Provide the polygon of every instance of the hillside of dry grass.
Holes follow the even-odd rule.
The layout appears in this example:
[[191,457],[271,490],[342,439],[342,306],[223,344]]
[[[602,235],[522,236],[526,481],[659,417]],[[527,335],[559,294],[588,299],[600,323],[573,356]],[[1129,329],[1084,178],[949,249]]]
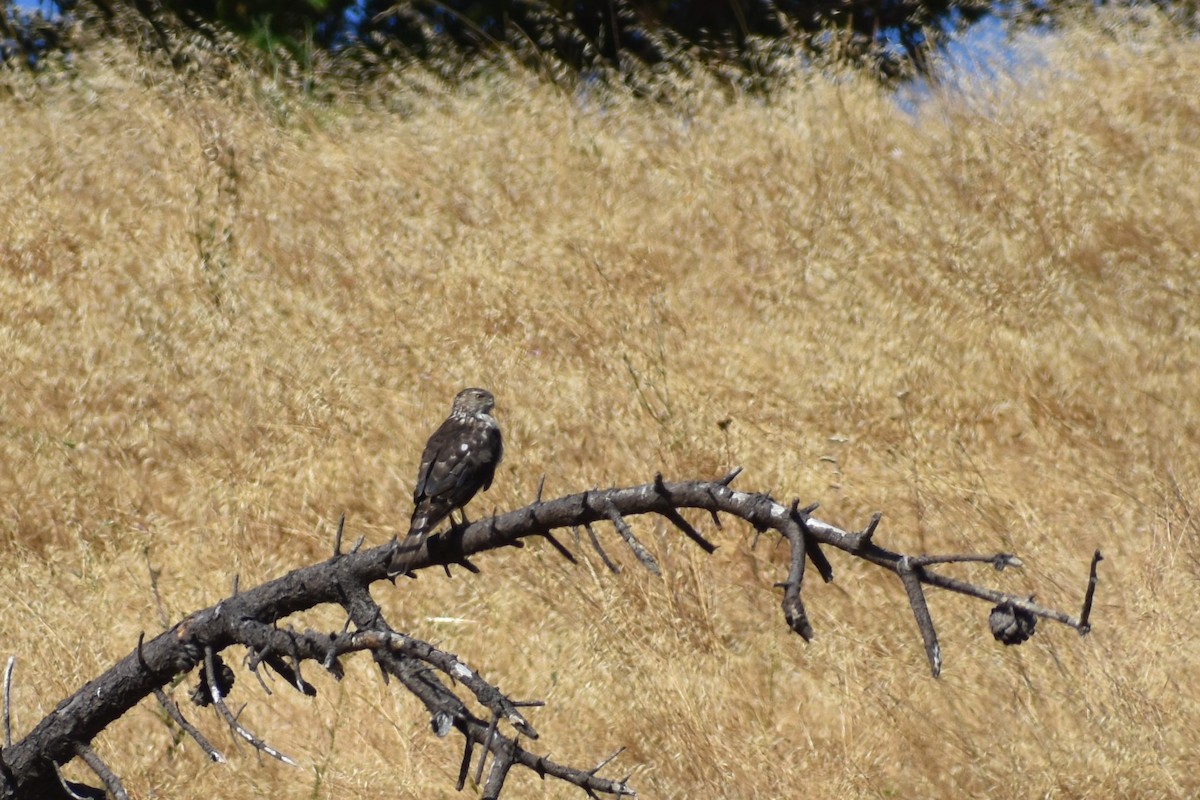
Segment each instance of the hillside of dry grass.
[[[17,655],[13,731],[20,736],[63,697],[161,627],[151,575],[171,621],[227,592],[234,573],[245,587],[326,555],[335,518],[348,514],[348,535],[381,544],[405,523],[419,449],[460,386],[478,383],[496,392],[508,457],[476,513],[528,502],[544,472],[550,496],[595,485],[717,475],[743,464],[742,486],[821,503],[820,517],[851,528],[882,509],[881,542],[912,551],[1014,550],[1028,565],[1021,573],[963,572],[1075,612],[1093,547],[1106,554],[1091,637],[1047,625],[1021,649],[991,642],[984,605],[933,594],[947,667],[932,681],[900,586],[876,570],[835,556],[836,582],[805,594],[817,636],[809,646],[785,629],[772,583],[782,576],[785,548],[696,519],[722,547],[708,558],[667,529],[641,528],[665,565],[661,580],[632,567],[612,577],[592,557],[574,568],[539,546],[481,559],[482,576],[427,576],[375,591],[395,625],[451,649],[514,695],[548,701],[532,718],[557,759],[588,765],[624,744],[619,764],[644,797],[1184,797],[1198,794],[1200,573],[1200,226],[1200,45],[1147,18],[1083,26],[1046,45],[1044,67],[1020,81],[936,94],[910,116],[867,79],[808,75],[768,102],[697,89],[687,112],[657,108],[618,93],[578,96],[502,70],[454,91],[406,77],[383,102],[306,103],[243,75],[206,89],[145,64],[117,45],[82,56],[70,81],[5,76],[0,109],[0,656]],[[420,708],[357,658],[341,685],[311,673],[322,694],[308,701],[283,688],[269,698],[246,676],[233,692],[247,723],[303,766],[262,763],[245,749],[213,766],[145,703],[95,743],[139,797],[452,797],[459,743],[432,737]],[[508,789],[515,798],[576,796],[523,774]],[[215,717],[190,712],[226,751],[236,750]],[[297,623],[339,628],[332,611]]]

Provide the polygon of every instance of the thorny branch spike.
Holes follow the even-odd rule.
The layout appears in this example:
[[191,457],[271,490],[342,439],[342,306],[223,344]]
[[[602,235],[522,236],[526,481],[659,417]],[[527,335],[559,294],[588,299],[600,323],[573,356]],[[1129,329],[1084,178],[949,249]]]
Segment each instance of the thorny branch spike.
[[572,564],[577,564],[578,562],[574,555],[560,542],[555,538],[551,532],[547,531],[542,536],[547,540],[562,557]]
[[710,542],[704,537],[677,511],[673,508],[669,508],[659,512],[686,536],[708,554],[712,554],[716,550],[716,546]]
[[661,575],[661,570],[656,560],[634,535],[631,528],[613,504],[609,501],[604,504],[605,512],[616,529],[642,564],[654,575]]
[[473,739],[466,737],[464,745],[464,751],[456,784],[456,790],[461,792],[465,785],[469,770],[473,751],[475,744]]
[[116,800],[129,800],[129,796],[122,783],[118,777],[89,745],[82,743],[76,743],[75,752],[101,780],[110,795]]
[[594,548],[604,564],[612,573],[617,574],[621,573],[621,567],[612,561],[602,547],[595,531],[590,523],[584,523],[584,527]]
[[875,512],[872,516],[864,530],[857,534],[855,548],[859,552],[871,546],[873,537],[880,521],[882,517],[881,512]]
[[800,499],[796,498],[793,502],[789,515],[799,528],[803,536],[804,551],[826,584],[832,582],[834,577],[832,565],[824,554],[817,541],[812,535],[808,528],[807,522],[810,513],[819,506],[815,503],[811,504],[802,509],[798,508]]
[[139,632],[136,648],[135,650],[140,664],[145,668],[146,664],[143,652],[143,647],[145,635],[145,631],[143,630]]
[[338,525],[335,534],[333,549],[333,557],[336,558],[342,555],[341,550],[344,529],[346,518],[344,512],[340,517]]
[[919,576],[921,567],[912,565],[908,556],[900,559],[898,573],[909,599],[912,610],[921,633],[933,677],[939,677],[941,669],[940,647]]
[[3,725],[4,747],[11,747],[12,743],[11,728],[11,696],[12,678],[16,660],[16,656],[10,656],[7,661],[3,682]]
[[593,769],[588,772],[593,775],[599,772],[601,769],[621,755],[627,747],[623,746],[617,750],[598,764]]
[[212,761],[216,763],[225,763],[226,759],[207,739],[200,731],[185,718],[175,702],[160,688],[155,688],[154,693],[156,698],[170,718],[201,747]]
[[[511,704],[515,707],[545,707],[545,701],[537,700],[533,700],[531,701],[512,701]],[[536,735],[530,738],[537,738]]]
[[[68,781],[63,776],[57,765],[53,765],[53,769],[60,786],[67,795],[74,800],[97,800],[97,798],[105,798],[108,796],[102,791],[92,787]],[[75,789],[82,789],[88,792],[85,796],[80,794]]]
[[1096,587],[1098,582],[1097,566],[1103,558],[1101,551],[1097,548],[1094,553],[1089,570],[1089,580],[1078,628],[1081,635],[1085,635],[1091,631],[1090,618]]
[[489,725],[484,743],[484,749],[477,766],[476,774],[474,779],[477,786],[482,780],[482,775],[488,752],[490,752],[494,741],[499,720],[498,715],[493,714]]

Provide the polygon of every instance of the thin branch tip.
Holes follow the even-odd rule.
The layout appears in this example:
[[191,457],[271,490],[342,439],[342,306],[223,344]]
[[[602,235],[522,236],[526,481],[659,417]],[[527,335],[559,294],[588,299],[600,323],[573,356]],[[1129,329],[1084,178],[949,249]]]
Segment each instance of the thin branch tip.
[[333,558],[341,557],[341,552],[346,516],[343,512],[340,517],[338,525],[335,534],[333,549]]
[[81,742],[76,742],[74,750],[76,755],[101,779],[108,793],[115,800],[129,800],[129,796],[118,776],[111,769],[89,745]]
[[702,535],[674,508],[668,508],[661,512],[663,516],[692,541],[708,554],[714,553],[717,547]]
[[942,663],[939,643],[936,632],[924,593],[920,576],[922,571],[920,566],[914,566],[911,559],[905,555],[898,563],[897,571],[907,594],[911,608],[921,633],[932,675],[935,679],[940,676]]
[[620,748],[597,764],[594,768],[589,771],[589,775],[595,775],[604,767],[610,763],[623,753],[626,749],[625,745],[620,747]]
[[648,571],[657,576],[662,574],[657,561],[635,536],[630,526],[611,501],[606,499],[604,510],[610,521],[638,559]]
[[583,527],[586,531],[593,547],[596,551],[605,567],[614,574],[619,574],[621,571],[621,567],[612,561],[601,545],[598,537],[594,529],[590,523],[585,523]]
[[856,550],[864,550],[870,546],[882,517],[882,512],[874,512],[867,525],[857,536]]
[[7,748],[12,746],[11,723],[11,694],[13,673],[17,656],[13,655],[8,658],[4,672],[3,687],[3,725],[4,747]]
[[576,557],[560,542],[557,539],[550,531],[541,534],[563,558],[573,565],[578,564]]
[[205,751],[211,761],[215,763],[225,763],[226,759],[220,752],[216,750],[202,733],[185,718],[175,702],[159,687],[154,690],[155,697],[163,708],[169,717]]
[[1095,592],[1098,581],[1098,565],[1103,559],[1100,549],[1096,548],[1092,558],[1089,570],[1089,578],[1084,603],[1077,628],[1081,635],[1086,635],[1091,631],[1090,616],[1092,610]]

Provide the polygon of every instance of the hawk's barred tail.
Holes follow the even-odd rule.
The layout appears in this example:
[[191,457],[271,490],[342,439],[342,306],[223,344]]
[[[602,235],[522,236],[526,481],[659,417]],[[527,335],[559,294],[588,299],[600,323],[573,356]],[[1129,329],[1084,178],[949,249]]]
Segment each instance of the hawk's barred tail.
[[411,519],[409,531],[403,542],[406,545],[414,545],[419,546],[424,540],[429,532],[430,527],[428,514],[418,511]]

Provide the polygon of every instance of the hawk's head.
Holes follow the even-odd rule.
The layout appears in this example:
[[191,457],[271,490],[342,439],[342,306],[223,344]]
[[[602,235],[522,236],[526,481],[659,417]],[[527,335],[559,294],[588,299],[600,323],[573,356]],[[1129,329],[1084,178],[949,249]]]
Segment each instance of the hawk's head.
[[494,409],[495,403],[492,393],[484,389],[472,387],[464,389],[457,394],[453,402],[452,414],[459,417],[468,418],[484,416]]

